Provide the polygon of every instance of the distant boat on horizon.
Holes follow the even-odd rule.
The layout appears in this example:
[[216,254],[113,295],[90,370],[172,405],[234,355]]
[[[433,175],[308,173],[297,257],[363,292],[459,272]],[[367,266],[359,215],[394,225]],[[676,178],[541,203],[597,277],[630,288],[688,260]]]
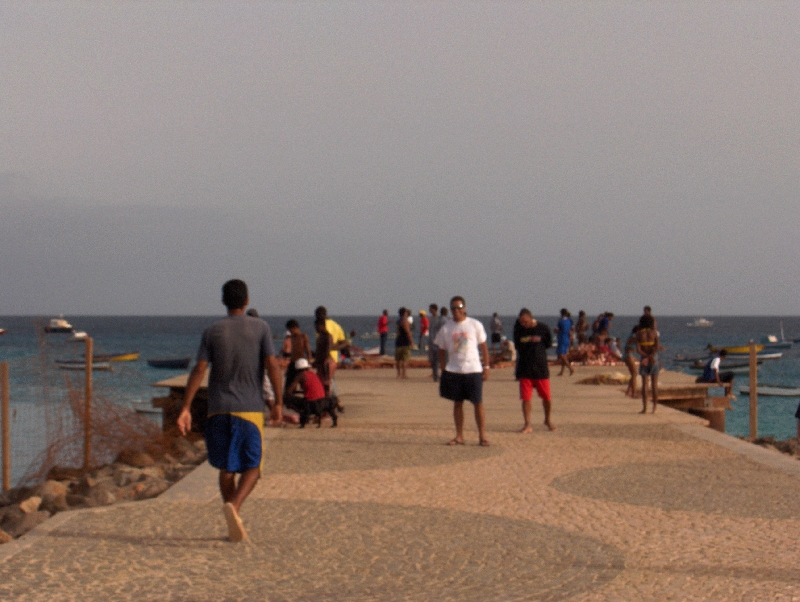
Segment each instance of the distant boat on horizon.
[[44,331],[47,333],[72,333],[74,330],[72,325],[64,318],[63,313],[57,318],[52,318],[47,326],[44,327]]
[[696,318],[693,322],[687,323],[687,327],[703,328],[707,328],[713,326],[714,322],[703,318]]

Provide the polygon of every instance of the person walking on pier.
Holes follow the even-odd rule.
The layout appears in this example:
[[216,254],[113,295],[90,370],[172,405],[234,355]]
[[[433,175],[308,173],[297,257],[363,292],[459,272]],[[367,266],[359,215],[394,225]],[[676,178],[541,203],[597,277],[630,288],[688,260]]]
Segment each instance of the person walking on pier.
[[280,370],[275,355],[270,328],[263,320],[245,315],[245,308],[249,302],[247,285],[241,280],[230,280],[222,287],[222,301],[227,309],[227,318],[214,323],[203,332],[196,363],[189,377],[182,409],[177,421],[181,433],[185,435],[191,430],[191,405],[200,387],[209,364],[211,368],[208,380],[208,416],[205,426],[205,437],[209,463],[219,470],[219,484],[230,541],[239,542],[247,537],[239,515],[241,506],[256,484],[261,474],[264,409],[262,386],[265,370],[268,375],[276,397],[271,419],[280,423],[282,410],[282,391]]
[[485,415],[482,400],[482,383],[489,378],[489,357],[486,332],[480,321],[467,317],[465,301],[460,295],[451,298],[450,307],[453,317],[441,327],[434,342],[439,349],[440,364],[444,366],[439,385],[440,396],[454,402],[453,411],[456,435],[447,445],[464,445],[463,428],[464,417],[463,402],[468,399],[473,405],[475,418],[479,434],[479,446],[490,446],[485,436]]
[[531,402],[534,388],[542,401],[544,413],[544,424],[551,431],[556,430],[551,421],[551,398],[549,374],[546,352],[552,344],[552,336],[548,326],[534,319],[529,309],[523,308],[520,312],[514,331],[514,341],[517,351],[517,363],[515,375],[519,382],[519,386],[524,422],[521,433],[532,433],[531,416]]

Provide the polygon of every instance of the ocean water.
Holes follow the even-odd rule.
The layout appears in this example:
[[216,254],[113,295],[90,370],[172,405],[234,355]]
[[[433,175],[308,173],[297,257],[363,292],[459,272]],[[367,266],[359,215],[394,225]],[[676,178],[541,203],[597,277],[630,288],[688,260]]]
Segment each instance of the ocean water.
[[[81,358],[85,345],[66,341],[69,335],[41,333],[49,318],[9,316],[0,318],[0,326],[8,331],[0,337],[0,361],[9,362],[11,403],[14,414],[12,421],[12,480],[20,478],[44,444],[43,411],[48,405],[62,401],[69,388],[81,389],[84,374],[59,370],[53,361],[58,358]],[[148,401],[163,392],[152,384],[183,372],[149,367],[146,360],[152,358],[196,356],[202,330],[222,316],[168,316],[152,317],[130,316],[66,316],[74,328],[88,332],[93,339],[95,354],[140,351],[139,361],[115,363],[113,372],[93,372],[94,391],[105,399],[125,405]],[[711,328],[691,328],[686,325],[694,317],[657,317],[662,343],[667,349],[661,356],[665,369],[687,370],[672,360],[676,354],[701,355],[706,344],[724,345],[745,344],[772,334],[779,336],[782,323],[786,339],[800,338],[800,317],[723,317],[705,316],[715,323]],[[759,401],[759,435],[785,439],[796,435],[795,412],[800,399],[761,397]],[[759,374],[759,382],[800,386],[800,346],[783,351],[781,360],[764,362]],[[377,347],[376,316],[332,316],[348,333],[355,330],[354,344],[366,348]],[[749,428],[749,396],[740,395],[726,416],[726,431],[733,435],[747,435]],[[313,340],[313,317],[308,316],[264,316],[272,331],[276,346],[280,345],[286,320],[295,317]],[[612,323],[611,334],[624,340],[639,317],[619,316]],[[502,316],[506,334],[511,334],[516,316]],[[738,375],[734,385],[734,392],[747,383],[747,375]],[[557,316],[538,317],[552,328],[557,322]],[[476,316],[489,330],[490,316]],[[395,348],[390,340],[389,353]]]

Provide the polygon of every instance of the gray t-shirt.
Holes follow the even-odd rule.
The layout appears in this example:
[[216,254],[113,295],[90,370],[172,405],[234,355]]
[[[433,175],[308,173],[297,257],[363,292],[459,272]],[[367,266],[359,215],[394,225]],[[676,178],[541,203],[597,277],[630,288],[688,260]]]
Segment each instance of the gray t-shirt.
[[262,396],[264,373],[264,362],[267,357],[275,355],[269,326],[261,319],[248,316],[230,316],[213,324],[204,331],[197,357],[197,361],[208,361],[211,365],[208,388],[209,397],[208,414],[239,412],[264,411],[264,402]]

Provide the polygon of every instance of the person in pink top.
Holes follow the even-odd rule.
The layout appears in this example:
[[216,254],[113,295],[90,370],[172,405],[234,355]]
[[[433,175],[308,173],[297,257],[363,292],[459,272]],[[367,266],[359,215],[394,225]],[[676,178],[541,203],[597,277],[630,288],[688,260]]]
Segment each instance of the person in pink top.
[[385,355],[385,349],[389,331],[389,327],[388,310],[384,309],[382,315],[378,318],[377,328],[380,338],[380,355]]

